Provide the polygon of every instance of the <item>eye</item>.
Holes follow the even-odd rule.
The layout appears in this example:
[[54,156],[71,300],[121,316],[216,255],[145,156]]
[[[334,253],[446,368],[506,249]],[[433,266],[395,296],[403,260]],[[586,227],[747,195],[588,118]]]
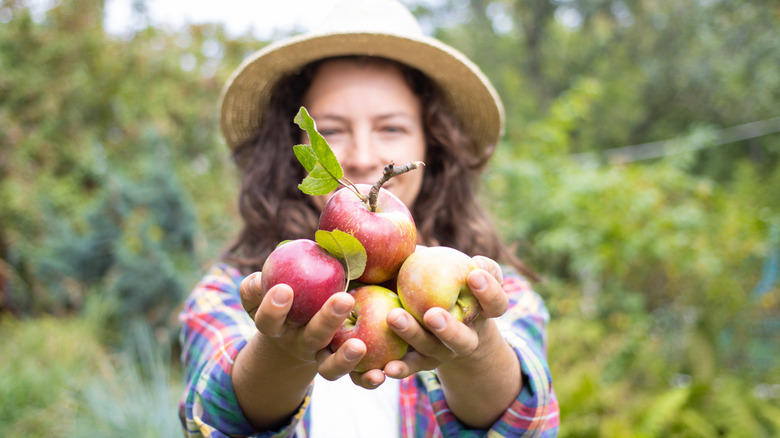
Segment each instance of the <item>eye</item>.
[[386,125],[381,128],[381,131],[387,133],[402,133],[406,131],[402,126],[396,125]]
[[336,128],[318,128],[318,132],[325,137],[331,137],[342,133],[344,132],[340,129]]

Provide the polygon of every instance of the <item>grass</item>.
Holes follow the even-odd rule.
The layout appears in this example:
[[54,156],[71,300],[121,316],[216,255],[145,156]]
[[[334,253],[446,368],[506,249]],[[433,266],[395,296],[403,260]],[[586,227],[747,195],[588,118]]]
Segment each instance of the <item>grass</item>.
[[0,344],[0,429],[8,436],[45,437],[122,437],[126,436],[147,437],[181,436],[176,404],[181,387],[178,377],[168,361],[168,350],[164,343],[157,342],[145,325],[136,325],[128,337],[128,346],[114,351],[101,343],[102,336],[96,325],[87,318],[56,318],[46,317],[20,320],[5,316],[0,319],[0,337],[5,340]]

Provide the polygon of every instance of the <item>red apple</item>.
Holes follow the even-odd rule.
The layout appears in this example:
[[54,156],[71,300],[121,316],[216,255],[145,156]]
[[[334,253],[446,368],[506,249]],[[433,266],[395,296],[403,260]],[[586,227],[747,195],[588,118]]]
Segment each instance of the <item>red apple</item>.
[[471,257],[455,249],[447,247],[424,247],[420,246],[403,264],[398,274],[397,289],[402,306],[422,324],[424,312],[434,307],[442,308],[460,321],[467,323],[474,319],[481,311],[481,307],[466,282],[467,275],[478,266]]
[[366,354],[356,367],[354,371],[363,372],[373,369],[382,369],[389,361],[399,359],[407,352],[408,344],[391,330],[387,323],[387,315],[392,309],[402,307],[397,295],[389,289],[376,285],[364,285],[350,291],[354,298],[355,305],[351,314],[344,322],[332,339],[331,348],[335,351],[347,340],[353,338],[361,339],[365,343],[367,350]]
[[[366,204],[354,193],[346,188],[341,188],[326,203],[320,216],[319,229],[328,231],[339,230],[350,234],[360,241],[366,251],[367,260],[364,272],[356,281],[365,284],[380,284],[395,277],[405,259],[414,252],[418,233],[411,213],[402,201],[386,189],[379,189],[376,212],[372,212]],[[372,186],[367,184],[356,184],[359,191],[367,196]]]
[[306,324],[334,292],[346,291],[346,274],[343,266],[338,259],[320,247],[316,242],[306,239],[299,239],[284,243],[276,248],[269,256],[263,265],[261,279],[261,291],[263,295],[273,286],[279,284],[287,284],[293,289],[293,302],[286,320],[292,324],[301,325]]

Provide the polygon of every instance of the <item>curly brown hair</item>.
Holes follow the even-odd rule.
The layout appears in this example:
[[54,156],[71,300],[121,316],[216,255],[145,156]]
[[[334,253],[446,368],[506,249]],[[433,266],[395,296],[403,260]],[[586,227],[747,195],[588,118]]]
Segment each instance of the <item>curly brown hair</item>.
[[[323,59],[307,65],[298,72],[281,79],[275,89],[257,134],[235,149],[233,158],[243,176],[239,197],[239,209],[245,225],[222,258],[246,274],[261,270],[264,261],[280,241],[291,239],[312,238],[317,228],[319,212],[311,197],[298,190],[297,185],[305,176],[305,171],[294,156],[292,146],[300,142],[301,131],[293,120],[319,66],[329,59]],[[470,255],[482,255],[512,266],[531,280],[538,280],[537,275],[525,266],[502,242],[487,213],[477,200],[479,176],[492,152],[493,146],[480,149],[464,131],[449,109],[437,87],[429,78],[417,70],[391,60],[364,56],[338,57],[356,62],[392,65],[400,69],[410,87],[422,103],[426,145],[425,170],[421,189],[412,209],[418,232],[419,243],[428,246],[442,245],[452,247]]]

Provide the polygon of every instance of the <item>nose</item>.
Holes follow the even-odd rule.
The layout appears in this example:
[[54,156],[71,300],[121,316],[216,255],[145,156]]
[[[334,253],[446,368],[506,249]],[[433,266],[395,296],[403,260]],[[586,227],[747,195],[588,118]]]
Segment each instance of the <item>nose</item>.
[[381,160],[373,143],[370,133],[366,132],[355,132],[352,137],[350,146],[345,152],[345,156],[340,157],[342,165],[347,173],[357,177],[373,176],[378,168],[382,167]]

